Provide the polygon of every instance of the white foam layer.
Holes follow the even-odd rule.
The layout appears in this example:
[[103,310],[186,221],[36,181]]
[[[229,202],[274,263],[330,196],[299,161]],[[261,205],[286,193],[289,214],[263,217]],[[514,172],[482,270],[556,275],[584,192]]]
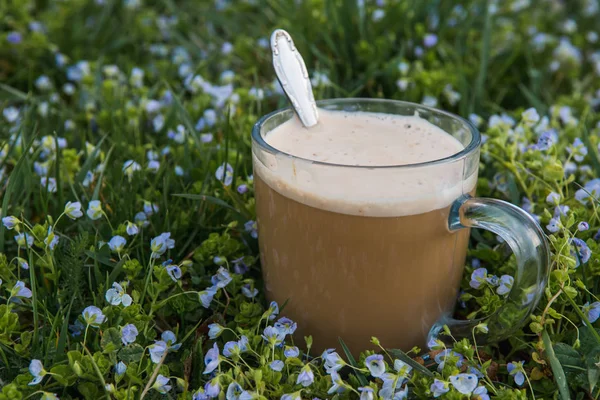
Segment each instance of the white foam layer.
[[[295,117],[265,135],[265,140],[276,149],[302,158],[329,163],[348,165],[347,167],[318,164],[281,154],[274,156],[255,147],[253,156],[255,173],[280,194],[313,207],[346,214],[379,217],[414,215],[446,207],[463,194],[474,190],[477,177],[476,167],[465,180],[465,160],[419,167],[381,167],[405,165],[436,160],[453,155],[464,149],[463,145],[456,139],[436,126],[417,116],[409,117],[360,112],[353,113],[319,110],[320,123],[307,131]],[[350,166],[367,166],[367,168],[358,168]]]

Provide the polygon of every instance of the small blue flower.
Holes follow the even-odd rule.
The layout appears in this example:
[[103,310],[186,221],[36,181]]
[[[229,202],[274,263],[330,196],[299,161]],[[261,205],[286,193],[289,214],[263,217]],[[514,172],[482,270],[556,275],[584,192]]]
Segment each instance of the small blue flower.
[[[133,236],[139,233],[139,229],[137,225],[129,221],[127,221],[126,224],[126,231],[129,236]],[[142,213],[144,216],[145,218],[145,214]]]
[[170,351],[174,351],[178,350],[181,346],[181,343],[177,344],[176,341],[177,341],[176,336],[172,331],[168,330],[166,330],[161,334],[161,338],[167,345],[168,350]]
[[548,204],[555,205],[559,205],[560,203],[561,197],[558,193],[554,192],[552,192],[546,197],[546,201]]
[[296,384],[300,384],[304,387],[307,387],[311,385],[314,381],[314,374],[311,369],[310,364],[306,364],[302,369],[300,373],[297,378]]
[[337,352],[333,351],[333,349],[328,349],[323,352],[322,357],[325,361],[325,367],[328,372],[333,371],[338,371],[346,365],[345,361],[341,358]]
[[284,362],[280,360],[273,360],[269,365],[270,368],[274,371],[278,372],[282,371],[282,370],[284,366]]
[[560,222],[558,218],[551,218],[546,228],[549,232],[554,233],[558,232],[560,229]]
[[426,48],[428,48],[432,47],[436,45],[438,41],[438,39],[437,35],[433,34],[426,34],[424,38],[423,43]]
[[207,144],[207,143],[211,143],[213,141],[214,135],[211,133],[203,133],[205,134],[201,134],[200,137],[201,142]]
[[135,215],[134,219],[135,223],[139,226],[143,227],[147,227],[149,224],[149,222],[147,216],[144,212],[139,212]]
[[280,399],[281,400],[302,400],[302,398],[300,392],[293,392],[295,393],[287,394],[283,394]]
[[142,169],[139,163],[138,163],[133,160],[128,160],[123,164],[122,171],[126,176],[131,183],[131,181],[135,172],[139,171],[143,170]]
[[166,268],[168,274],[174,282],[177,282],[182,276],[182,272],[180,268],[176,265],[168,265]]
[[88,306],[83,310],[82,315],[84,320],[87,325],[94,327],[98,327],[104,322],[106,318],[102,312],[98,307],[92,306]]
[[5,227],[9,230],[11,230],[15,228],[20,222],[21,221],[17,218],[13,216],[8,216],[3,218],[2,217],[2,222]]
[[272,346],[277,346],[282,344],[284,339],[286,335],[280,331],[276,328],[271,326],[269,326],[264,329],[262,336],[261,334],[262,338]]
[[398,376],[390,373],[386,373],[380,377],[384,381],[381,389],[379,392],[379,396],[385,399],[391,399],[398,400],[406,398],[408,391],[408,386],[403,389],[399,389],[404,381],[404,378]]
[[247,337],[248,336],[242,335],[239,341],[238,342],[239,347],[241,352],[245,352],[248,351],[249,341]]
[[219,349],[216,343],[214,343],[212,349],[208,350],[205,356],[204,361],[206,367],[203,374],[208,374],[214,371],[218,367],[220,362]]
[[250,233],[251,237],[255,239],[258,238],[258,232],[257,225],[256,221],[252,220],[248,220],[244,225],[245,231],[249,233]]
[[512,287],[514,282],[514,278],[512,276],[508,275],[502,275],[500,279],[500,283],[496,291],[500,295],[504,295],[509,293]]
[[210,339],[215,339],[220,336],[220,334],[224,331],[222,330],[226,329],[219,324],[217,323],[213,323],[208,325],[209,330],[208,334]]
[[286,317],[283,317],[278,320],[274,325],[274,327],[278,329],[283,333],[286,335],[293,335],[297,328],[297,323]]
[[65,205],[64,212],[69,218],[70,218],[74,220],[81,217],[84,214],[81,210],[82,206],[80,202],[70,202],[70,201]]
[[373,377],[378,378],[382,376],[385,372],[386,368],[383,355],[378,354],[374,354],[369,356],[365,360],[365,365],[369,370]]
[[359,400],[374,400],[375,398],[375,393],[372,387],[359,387],[358,390],[361,394]]
[[121,360],[115,367],[115,373],[120,376],[122,375],[126,372],[127,368],[126,364],[124,364]]
[[344,383],[339,375],[336,370],[331,370],[329,372],[332,382],[332,387],[328,390],[328,394],[339,393],[343,392],[345,390],[345,386],[346,384]]
[[71,335],[74,337],[80,336],[85,328],[85,325],[78,319],[76,319],[74,323],[75,324],[69,325],[69,330],[71,331]]
[[101,202],[97,200],[89,201],[88,208],[86,212],[86,213],[90,219],[95,220],[97,220],[101,218],[103,214]]
[[254,392],[249,392],[244,390],[240,395],[238,398],[238,400],[252,400],[258,397],[256,395]]
[[118,283],[114,282],[111,289],[108,289],[105,295],[106,301],[112,305],[118,305],[123,304],[124,307],[129,307],[132,303],[132,297],[126,293],[124,288]]
[[214,379],[206,383],[204,390],[205,390],[206,395],[210,397],[210,398],[214,398],[218,397],[221,391],[221,388],[217,378]]
[[171,234],[170,232],[165,232],[160,235],[152,239],[150,247],[151,247],[152,255],[153,258],[158,258],[162,255],[169,249],[173,249],[175,245],[175,241],[170,238]]
[[459,374],[450,376],[450,382],[458,392],[466,395],[470,395],[476,388],[478,383],[478,379],[476,375],[472,374],[466,374],[463,373]]
[[436,379],[434,379],[434,383],[430,385],[430,390],[432,393],[434,398],[440,397],[440,396],[449,391],[449,383]]
[[232,260],[234,272],[237,274],[241,275],[245,273],[249,270],[249,267],[245,264],[243,256],[236,259]]
[[600,316],[600,302],[595,302],[590,305],[589,302],[588,302],[583,305],[582,310],[588,319],[590,323],[593,323],[597,321]]
[[209,308],[210,305],[218,289],[213,286],[208,288],[203,291],[199,292],[199,298],[204,308]]
[[245,297],[252,298],[254,298],[258,293],[258,289],[254,288],[249,284],[244,284],[241,289],[242,293]]
[[47,236],[44,240],[44,243],[50,250],[54,250],[59,241],[59,237],[54,233],[53,228],[52,226],[49,226],[47,232]]
[[473,391],[471,400],[490,400],[490,398],[488,394],[487,389],[485,386],[479,386]]
[[238,356],[241,351],[240,348],[239,343],[236,341],[228,341],[224,346],[223,351],[223,355],[227,357]]
[[231,383],[230,383],[227,389],[225,398],[228,400],[239,400],[239,395],[243,392],[243,388],[236,382],[235,381]]
[[24,298],[31,298],[32,296],[32,291],[26,287],[25,288],[25,283],[21,281],[17,281],[11,291],[11,297]]
[[240,194],[244,194],[248,192],[248,186],[245,184],[240,184],[237,188],[237,192]]
[[462,354],[455,352],[450,349],[444,349],[434,357],[434,361],[438,364],[438,370],[440,371],[444,368],[447,357],[451,357],[458,358],[455,365],[460,368],[462,365],[464,360],[464,356]]
[[536,109],[532,107],[524,111],[521,115],[523,122],[528,126],[532,126],[539,122],[540,118],[540,117]]
[[587,231],[589,228],[589,224],[587,222],[583,221],[579,223],[577,227],[579,231]]
[[121,328],[121,339],[124,345],[127,345],[135,342],[136,339],[138,334],[138,331],[135,325],[131,324],[128,324]]
[[507,369],[510,375],[513,376],[515,382],[518,386],[522,386],[525,380],[525,377],[523,367],[524,362],[522,361],[520,362],[512,362],[507,365]]
[[225,268],[221,267],[220,267],[215,275],[211,277],[211,283],[218,288],[223,288],[225,287],[231,282],[232,278],[230,274]]
[[571,253],[576,259],[576,268],[582,263],[587,263],[591,257],[592,254],[590,249],[587,244],[583,240],[576,238],[571,238],[570,242],[574,245],[576,252],[571,249]]
[[162,340],[158,341],[155,341],[155,343],[149,346],[149,352],[151,359],[153,363],[158,364],[163,357],[166,353],[168,349],[168,346],[166,342]]
[[15,236],[14,237],[15,240],[19,247],[25,248],[26,247],[30,247],[34,244],[34,240],[33,236],[32,236],[27,233],[22,233]]
[[107,244],[111,250],[111,251],[119,253],[123,250],[127,242],[126,239],[121,236],[117,235],[111,238]]
[[482,283],[486,282],[487,274],[487,269],[485,268],[478,268],[473,271],[473,272],[471,276],[470,286],[475,289],[479,289]]
[[285,358],[298,357],[299,353],[299,351],[298,347],[294,346],[285,346],[284,353]]
[[148,216],[150,216],[159,211],[159,207],[157,204],[149,202],[150,201],[144,201],[143,204],[143,209],[144,213]]
[[22,37],[21,33],[15,31],[11,31],[6,37],[7,41],[11,44],[20,44],[22,41]]
[[572,145],[567,147],[567,149],[568,153],[572,155],[575,160],[575,161],[579,162],[583,161],[585,157],[588,153],[588,150],[580,138],[575,138],[575,139]]
[[267,311],[268,315],[269,315],[268,319],[270,320],[274,320],[277,316],[279,313],[279,309],[278,304],[274,301],[272,301],[269,306],[269,308]]
[[153,388],[162,394],[166,394],[167,392],[171,390],[172,386],[168,384],[170,379],[166,377],[161,374],[160,373],[157,377],[155,382],[152,387]]
[[227,163],[222,165],[218,167],[215,173],[215,177],[226,186],[230,186],[233,180],[233,169],[230,164]]
[[204,388],[199,388],[192,396],[192,400],[207,400],[211,398],[205,393]]
[[22,269],[27,270],[29,269],[29,265],[27,261],[24,259],[20,257],[17,257],[16,259],[18,263],[18,264]]
[[34,359],[30,362],[29,369],[29,371],[31,375],[32,375],[34,379],[30,382],[28,384],[29,386],[33,386],[39,384],[47,373],[44,368],[40,360]]
[[153,161],[149,161],[147,167],[148,170],[154,173],[156,173],[159,171],[160,167],[160,162],[155,160],[151,160]]
[[178,165],[176,165],[174,169],[175,173],[175,175],[180,177],[184,175],[184,171],[182,167]]
[[400,376],[404,377],[408,377],[409,373],[412,371],[412,367],[410,366],[406,363],[400,360],[396,359],[394,361],[394,369],[398,374]]

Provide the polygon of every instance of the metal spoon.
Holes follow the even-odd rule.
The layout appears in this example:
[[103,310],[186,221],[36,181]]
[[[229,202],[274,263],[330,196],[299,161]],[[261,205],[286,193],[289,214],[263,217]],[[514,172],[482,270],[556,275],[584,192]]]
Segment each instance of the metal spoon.
[[317,124],[318,120],[318,113],[309,76],[302,56],[296,48],[290,34],[281,29],[277,29],[272,33],[270,41],[273,59],[273,65],[278,79],[293,108],[304,126],[309,128]]

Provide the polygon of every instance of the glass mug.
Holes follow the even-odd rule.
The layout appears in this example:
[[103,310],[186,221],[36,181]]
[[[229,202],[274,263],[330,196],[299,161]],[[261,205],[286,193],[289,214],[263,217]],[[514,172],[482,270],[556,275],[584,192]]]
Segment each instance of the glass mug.
[[[294,116],[291,109],[278,110],[261,118],[253,127],[252,148],[260,255],[267,299],[286,304],[284,314],[298,323],[298,337],[311,334],[315,351],[338,346],[341,337],[353,353],[371,348],[370,339],[375,335],[384,347],[408,350],[415,346],[423,347],[430,339],[448,340],[441,332],[446,324],[454,338],[472,337],[474,327],[481,322],[487,323],[489,333],[478,335],[478,343],[506,338],[522,325],[536,306],[546,285],[550,255],[547,241],[537,222],[522,209],[500,200],[473,197],[476,187],[481,140],[479,132],[465,119],[440,110],[409,102],[375,99],[330,99],[316,102],[319,108],[328,110],[363,111],[406,116],[418,115],[458,139],[465,146],[462,151],[447,158],[409,165],[376,167],[339,165],[313,161],[286,154],[270,146],[264,138],[269,132]],[[484,319],[466,321],[453,319],[452,315],[464,269],[470,228],[486,229],[502,237],[515,253],[517,264],[513,285],[501,309]],[[414,187],[415,177],[426,177]],[[380,187],[382,179],[387,183],[385,188]],[[377,190],[368,189],[378,183]]]

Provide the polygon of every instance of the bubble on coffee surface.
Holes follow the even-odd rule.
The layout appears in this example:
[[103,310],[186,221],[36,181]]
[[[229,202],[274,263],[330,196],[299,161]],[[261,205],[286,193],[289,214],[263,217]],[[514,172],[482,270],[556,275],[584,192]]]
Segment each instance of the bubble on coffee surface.
[[[320,119],[318,125],[306,130],[296,118],[289,120],[265,135],[265,141],[277,150],[303,159],[286,157],[284,163],[280,162],[276,170],[255,160],[255,168],[262,179],[273,188],[284,195],[311,206],[348,214],[374,216],[395,216],[410,215],[445,207],[462,194],[473,190],[476,180],[476,172],[463,180],[463,160],[419,167],[391,168],[375,168],[379,167],[418,164],[443,159],[459,153],[465,148],[456,138],[419,116],[400,116],[380,113],[319,110]],[[303,179],[298,179],[297,173],[303,171]],[[360,166],[366,168],[348,168],[342,166]],[[335,164],[339,166],[324,165],[319,163]]]

